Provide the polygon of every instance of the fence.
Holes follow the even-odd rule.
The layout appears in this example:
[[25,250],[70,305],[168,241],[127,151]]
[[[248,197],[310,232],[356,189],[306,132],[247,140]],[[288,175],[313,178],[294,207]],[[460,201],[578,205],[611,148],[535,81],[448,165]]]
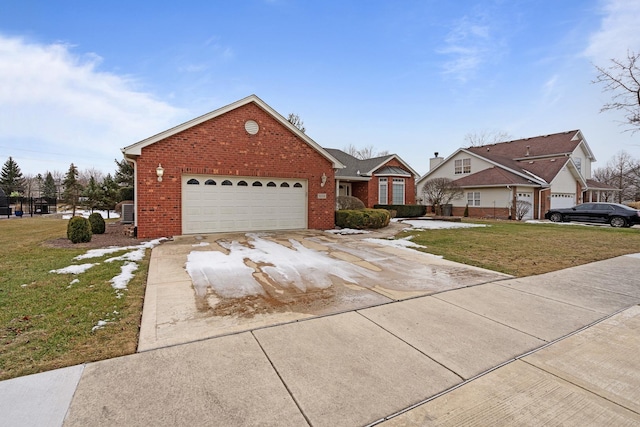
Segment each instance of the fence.
[[29,215],[31,216],[36,215],[56,213],[57,211],[57,198],[33,197],[12,197],[0,196],[0,216],[5,216],[9,217],[12,215],[18,216]]

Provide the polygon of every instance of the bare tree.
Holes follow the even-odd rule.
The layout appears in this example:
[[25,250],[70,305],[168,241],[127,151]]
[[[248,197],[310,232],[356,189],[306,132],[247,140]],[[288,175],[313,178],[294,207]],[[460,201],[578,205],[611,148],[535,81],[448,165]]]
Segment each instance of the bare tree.
[[386,156],[390,154],[387,150],[381,151],[378,152],[373,145],[369,145],[359,149],[352,144],[348,145],[343,151],[344,151],[352,156],[357,158],[361,160],[369,159],[377,157]]
[[93,168],[88,168],[79,172],[78,180],[83,186],[87,186],[92,176],[97,182],[101,182],[104,178],[104,173],[100,170]]
[[304,126],[304,123],[298,114],[292,113],[290,113],[287,118],[287,120],[302,132],[305,133],[306,129]]
[[532,204],[531,202],[524,200],[516,200],[515,208],[515,212],[516,218],[519,221],[523,219],[529,212],[531,210]]
[[425,182],[422,192],[426,204],[432,206],[432,211],[433,211],[439,214],[440,207],[449,203],[455,199],[461,198],[464,194],[463,189],[456,183],[452,180],[448,178],[434,178]]
[[634,133],[640,130],[640,69],[637,62],[640,61],[640,54],[628,50],[626,59],[622,60],[616,59],[610,59],[612,65],[607,68],[594,65],[598,72],[597,78],[592,83],[600,83],[604,84],[603,91],[609,91],[613,92],[612,101],[603,105],[600,111],[619,110],[625,114],[625,123],[632,128],[624,130]]
[[606,166],[594,170],[593,176],[597,181],[602,182],[621,190],[615,194],[616,200],[619,204],[625,201],[635,201],[640,195],[640,162],[624,151],[619,151],[612,159],[607,162]]
[[506,131],[492,130],[482,130],[478,131],[472,132],[466,134],[464,138],[465,143],[470,147],[474,147],[498,143],[513,140],[513,136]]

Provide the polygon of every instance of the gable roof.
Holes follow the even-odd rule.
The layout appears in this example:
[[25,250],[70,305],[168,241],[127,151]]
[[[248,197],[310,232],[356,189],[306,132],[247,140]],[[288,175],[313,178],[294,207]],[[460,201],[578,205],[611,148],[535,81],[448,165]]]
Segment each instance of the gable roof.
[[231,111],[248,104],[253,103],[273,117],[277,121],[292,132],[328,160],[333,163],[333,168],[338,169],[345,168],[342,163],[308,136],[258,97],[255,95],[251,95],[240,100],[193,119],[121,149],[125,157],[134,158],[141,155],[142,149],[157,142]]
[[[345,168],[336,172],[336,178],[346,178],[358,180],[369,180],[374,173],[377,175],[382,174],[392,174],[396,176],[408,176],[419,177],[419,174],[414,170],[396,154],[392,154],[368,159],[359,159],[339,149],[326,148],[327,151],[345,165]],[[401,163],[406,169],[395,167],[386,166],[387,163],[394,159]]]
[[[596,160],[579,129],[565,132],[486,145],[459,149],[422,177],[419,182],[424,180],[433,172],[446,163],[457,154],[463,152],[486,161],[498,168],[503,169],[506,173],[502,174],[495,171],[482,174],[482,171],[461,178],[455,181],[461,185],[507,185],[514,184],[523,178],[527,182],[545,186],[550,184],[560,171],[567,165],[576,178],[586,184],[586,182],[579,172],[570,155],[581,145],[591,161]],[[511,174],[520,177],[512,182],[515,178]]]

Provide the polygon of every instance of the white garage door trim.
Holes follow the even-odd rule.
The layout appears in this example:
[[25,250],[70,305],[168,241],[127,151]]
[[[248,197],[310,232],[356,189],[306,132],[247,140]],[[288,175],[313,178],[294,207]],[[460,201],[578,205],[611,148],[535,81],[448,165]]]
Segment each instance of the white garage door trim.
[[551,193],[551,197],[550,208],[553,209],[571,208],[571,207],[575,206],[576,197],[575,193]]
[[196,234],[222,232],[305,229],[307,225],[307,180],[300,179],[196,175],[183,175],[182,180],[182,234]]

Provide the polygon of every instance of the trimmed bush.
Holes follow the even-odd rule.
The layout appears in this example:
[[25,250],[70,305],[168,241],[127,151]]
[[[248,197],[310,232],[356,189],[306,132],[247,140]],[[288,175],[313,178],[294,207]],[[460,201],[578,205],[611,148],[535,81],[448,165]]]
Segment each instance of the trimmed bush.
[[105,222],[101,214],[95,212],[90,215],[88,219],[91,226],[91,230],[92,234],[105,234]]
[[92,237],[91,226],[88,219],[78,216],[73,216],[69,221],[67,228],[67,235],[68,239],[74,243],[79,243],[90,242]]
[[390,219],[390,215],[388,211],[384,209],[363,209],[361,210],[340,210],[336,211],[336,225],[342,228],[363,229],[374,229],[386,227],[389,223]]
[[374,205],[374,209],[385,209],[390,211],[393,210],[397,211],[396,216],[402,218],[420,217],[426,214],[426,205]]
[[364,203],[359,199],[355,197],[351,196],[337,196],[337,210],[358,210],[365,209]]

